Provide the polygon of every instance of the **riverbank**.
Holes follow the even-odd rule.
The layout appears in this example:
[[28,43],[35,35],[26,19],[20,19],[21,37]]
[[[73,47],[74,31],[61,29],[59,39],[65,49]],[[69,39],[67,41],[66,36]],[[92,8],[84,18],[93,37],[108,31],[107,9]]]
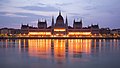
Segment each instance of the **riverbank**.
[[0,39],[120,39],[120,37],[0,37]]

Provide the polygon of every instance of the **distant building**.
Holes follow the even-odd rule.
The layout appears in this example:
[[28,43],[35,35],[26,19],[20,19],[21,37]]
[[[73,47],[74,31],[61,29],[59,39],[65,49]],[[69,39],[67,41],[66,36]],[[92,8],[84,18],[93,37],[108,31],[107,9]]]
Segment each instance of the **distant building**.
[[21,34],[28,34],[29,32],[29,25],[27,24],[28,25],[23,25],[22,23],[21,30]]
[[110,34],[111,32],[110,28],[102,28],[99,30],[100,34]]
[[15,29],[11,28],[1,28],[0,31],[1,34],[6,35],[15,34]]
[[99,35],[99,25],[98,24],[96,25],[91,24],[93,25],[87,27],[91,29],[91,34]]
[[111,34],[115,35],[119,34],[117,35],[120,35],[120,29],[112,29],[111,32]]

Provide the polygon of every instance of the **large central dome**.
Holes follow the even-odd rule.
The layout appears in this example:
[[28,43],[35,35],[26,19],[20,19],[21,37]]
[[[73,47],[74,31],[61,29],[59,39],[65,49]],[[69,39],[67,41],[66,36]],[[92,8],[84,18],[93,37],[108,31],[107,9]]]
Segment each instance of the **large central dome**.
[[54,25],[59,26],[64,26],[64,20],[61,14],[61,12],[59,12],[59,14],[56,20],[56,24]]
[[62,16],[60,15],[59,15],[56,20],[56,23],[64,23],[64,20]]

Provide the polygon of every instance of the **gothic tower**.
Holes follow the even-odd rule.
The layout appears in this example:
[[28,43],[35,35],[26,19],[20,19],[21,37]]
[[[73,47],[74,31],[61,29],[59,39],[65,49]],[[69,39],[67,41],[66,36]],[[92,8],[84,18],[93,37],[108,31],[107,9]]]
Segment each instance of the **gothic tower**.
[[52,21],[51,28],[52,36],[54,33],[54,16],[52,16]]
[[68,23],[67,14],[66,16],[66,20],[65,24],[66,28],[66,36],[68,33]]
[[75,29],[82,29],[82,19],[79,21],[75,21],[75,20],[74,18],[73,27]]

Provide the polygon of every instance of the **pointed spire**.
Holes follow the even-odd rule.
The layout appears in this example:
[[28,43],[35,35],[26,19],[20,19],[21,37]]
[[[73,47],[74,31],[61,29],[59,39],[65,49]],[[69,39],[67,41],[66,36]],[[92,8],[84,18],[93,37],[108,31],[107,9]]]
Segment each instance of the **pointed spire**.
[[66,16],[66,24],[65,22],[66,28],[66,36],[68,33],[68,23],[67,14]]
[[82,20],[81,18],[80,23]]
[[54,19],[54,16],[52,14],[52,19]]
[[54,16],[52,16],[52,23],[54,23]]
[[48,22],[46,20],[45,18],[45,22]]
[[54,26],[54,16],[52,16],[52,26]]
[[38,24],[40,22],[38,18]]
[[66,21],[67,19],[67,14],[66,16]]
[[61,10],[59,10],[59,15],[61,15]]
[[75,23],[75,18],[74,21]]
[[52,21],[51,28],[52,36],[54,33],[54,16],[52,16]]
[[66,17],[66,26],[68,26],[67,14]]
[[80,23],[82,23],[82,19],[81,18]]

